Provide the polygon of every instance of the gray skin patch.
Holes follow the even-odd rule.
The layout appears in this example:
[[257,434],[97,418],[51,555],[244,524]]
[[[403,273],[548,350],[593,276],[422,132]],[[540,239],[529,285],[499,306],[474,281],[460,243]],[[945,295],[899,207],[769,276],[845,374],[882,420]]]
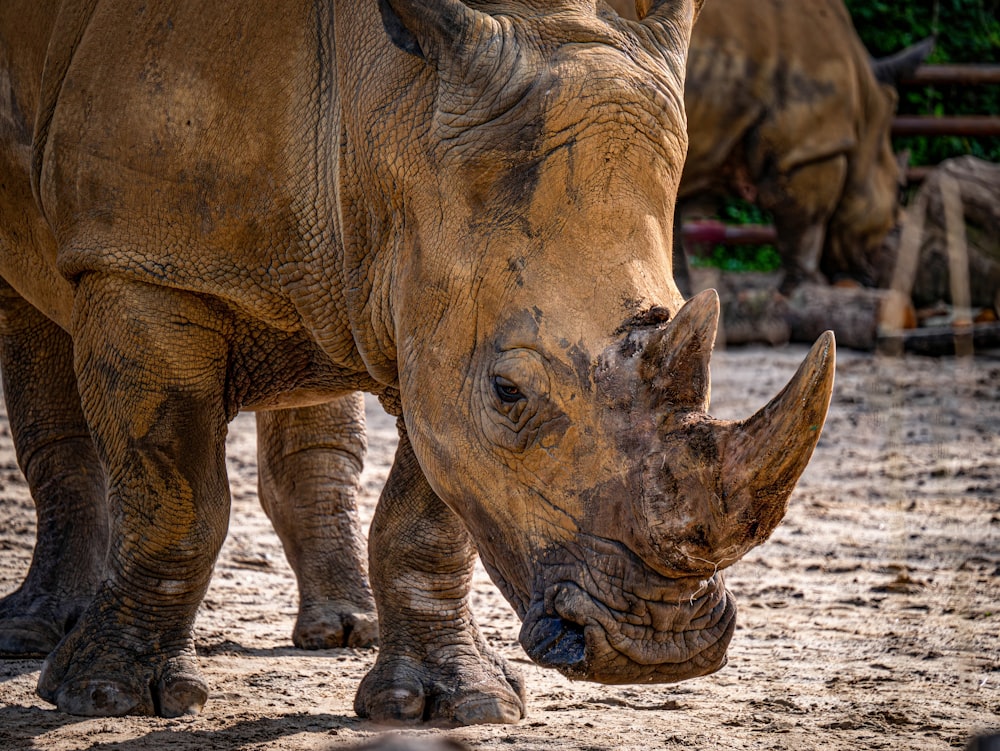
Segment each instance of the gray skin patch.
[[526,622],[526,626],[519,635],[519,640],[531,659],[542,667],[553,668],[571,678],[585,676],[586,656],[586,645],[583,627],[556,616],[542,616]]

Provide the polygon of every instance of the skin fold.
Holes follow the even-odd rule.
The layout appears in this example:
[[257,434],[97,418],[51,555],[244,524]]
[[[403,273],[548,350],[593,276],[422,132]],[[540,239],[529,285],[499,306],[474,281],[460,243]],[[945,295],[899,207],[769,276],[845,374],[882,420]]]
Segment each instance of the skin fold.
[[[260,496],[298,578],[302,602],[294,637],[301,646],[370,644],[377,606],[380,653],[354,700],[358,714],[380,722],[516,722],[525,712],[521,677],[486,645],[468,605],[471,569],[477,553],[524,623],[520,641],[533,660],[576,678],[612,683],[681,681],[722,667],[736,612],[720,572],[771,534],[818,439],[832,390],[834,345],[824,334],[785,390],[747,421],[719,421],[709,416],[709,362],[720,310],[714,291],[684,302],[671,271],[673,208],[687,144],[682,92],[688,39],[700,2],[640,3],[641,22],[623,20],[584,1],[463,3],[458,0],[258,4],[97,0],[69,4],[15,0],[0,7],[0,275],[4,280],[4,354],[38,346],[35,365],[57,356],[58,383],[32,391],[29,374],[11,381],[19,455],[43,519],[52,506],[33,470],[68,437],[89,447],[69,464],[57,493],[79,491],[84,551],[44,557],[26,602],[13,602],[13,621],[38,606],[59,641],[47,655],[37,692],[63,711],[82,715],[181,714],[199,711],[209,692],[198,670],[191,627],[229,521],[224,455],[226,425],[242,409],[259,410]],[[374,392],[399,419],[400,448],[371,525],[368,587],[354,503],[364,446],[360,391]],[[60,569],[77,559],[90,562],[81,584],[60,581]],[[31,408],[59,413],[56,423],[16,415]]]

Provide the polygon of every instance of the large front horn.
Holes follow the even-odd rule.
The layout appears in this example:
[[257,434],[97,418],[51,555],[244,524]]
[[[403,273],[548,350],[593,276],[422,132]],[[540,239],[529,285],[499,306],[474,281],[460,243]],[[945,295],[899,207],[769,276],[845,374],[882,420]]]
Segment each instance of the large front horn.
[[820,437],[832,395],[835,370],[835,345],[833,332],[827,331],[818,339],[792,379],[774,399],[749,419],[720,427],[725,448],[720,458],[723,496],[732,499],[727,521],[730,528],[729,545],[722,558],[731,563],[767,539],[784,516],[788,500],[808,462]]
[[[820,437],[832,394],[835,364],[834,334],[827,332],[820,337],[788,385],[769,404],[745,421],[721,421],[707,415],[707,363],[704,367],[706,383],[686,392],[680,383],[669,392],[646,373],[643,380],[662,416],[656,448],[643,469],[640,514],[648,529],[648,540],[668,574],[708,575],[735,562],[771,534],[785,514],[787,502]],[[649,341],[647,351],[670,338],[679,343],[685,368],[673,369],[677,378],[696,376],[707,359],[705,332],[714,326],[712,307],[718,298],[701,294],[687,303],[667,329]],[[660,378],[674,380],[665,369]],[[660,360],[669,368],[672,357]],[[704,395],[704,401],[695,398],[697,391]],[[676,401],[673,393],[686,397]]]

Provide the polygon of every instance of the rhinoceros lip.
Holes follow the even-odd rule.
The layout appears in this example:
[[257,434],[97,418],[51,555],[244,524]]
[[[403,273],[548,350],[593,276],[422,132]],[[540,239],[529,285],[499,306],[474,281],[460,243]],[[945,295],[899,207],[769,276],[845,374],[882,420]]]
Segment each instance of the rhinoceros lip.
[[[610,684],[625,683],[673,682],[714,672],[725,664],[727,647],[735,626],[735,610],[730,595],[714,580],[707,592],[677,605],[695,616],[689,623],[699,622],[699,626],[684,630],[676,636],[685,648],[678,647],[674,654],[653,657],[641,654],[640,640],[625,635],[619,626],[636,627],[615,617],[609,608],[576,584],[564,582],[547,589],[544,596],[535,599],[524,618],[518,640],[531,659],[542,667],[553,668],[570,678],[596,681]],[[692,646],[691,637],[682,634],[699,635],[704,640]],[[646,624],[650,636],[656,632],[651,624]]]
[[586,647],[584,626],[557,616],[545,615],[534,617],[530,612],[525,621],[518,639],[533,661],[543,667],[556,669],[569,677],[584,677],[586,670]]

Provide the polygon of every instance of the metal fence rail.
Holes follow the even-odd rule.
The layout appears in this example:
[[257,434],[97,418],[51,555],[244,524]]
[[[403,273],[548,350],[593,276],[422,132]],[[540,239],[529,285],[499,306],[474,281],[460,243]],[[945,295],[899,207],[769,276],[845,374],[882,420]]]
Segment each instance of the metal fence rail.
[[[1000,136],[1000,116],[994,113],[979,115],[943,116],[898,116],[893,120],[892,134],[898,136],[926,135],[931,136],[953,135],[979,137]],[[990,64],[943,64],[939,65],[924,65],[917,68],[913,75],[900,81],[902,85],[959,85],[964,86],[1000,84],[1000,65]]]
[[901,84],[912,85],[939,84],[976,85],[1000,84],[1000,65],[992,64],[938,64],[919,66],[913,75],[902,79]]
[[767,244],[776,242],[776,232],[774,227],[770,225],[728,225],[716,220],[700,220],[684,223],[683,228],[683,239],[686,245],[711,244]]
[[1000,117],[985,115],[943,116],[907,116],[896,116],[892,122],[891,133],[895,136],[910,136],[917,135],[938,136],[953,135],[979,137],[1000,136]]

